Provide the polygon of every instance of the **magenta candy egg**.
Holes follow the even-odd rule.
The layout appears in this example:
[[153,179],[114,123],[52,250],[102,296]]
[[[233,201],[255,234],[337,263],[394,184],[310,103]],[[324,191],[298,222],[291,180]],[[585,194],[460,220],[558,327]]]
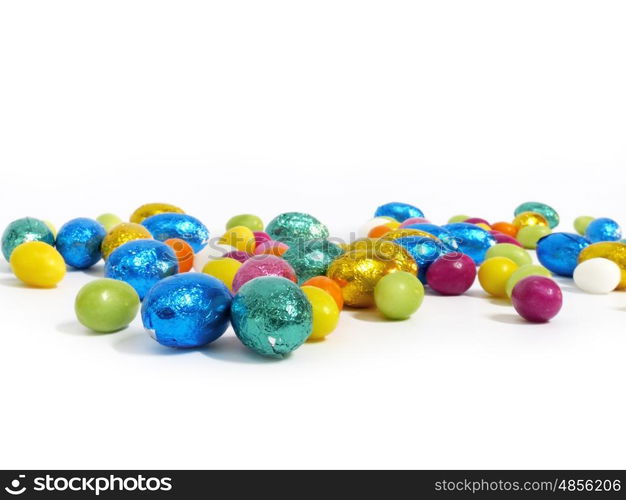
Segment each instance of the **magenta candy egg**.
[[225,253],[222,257],[225,258],[231,258],[236,260],[242,263],[248,260],[252,255],[244,251],[239,250],[236,250]]
[[245,261],[235,275],[232,285],[233,292],[237,292],[242,285],[255,278],[263,276],[277,276],[286,278],[297,283],[296,273],[289,263],[281,258],[273,255],[266,254],[254,256]]
[[467,255],[455,252],[443,255],[434,261],[429,267],[426,274],[426,279],[429,286],[437,292],[443,295],[459,295],[464,293],[471,287],[475,280],[477,272],[475,262]]
[[407,219],[401,223],[399,227],[403,228],[412,224],[430,223],[431,222],[427,219],[420,217],[414,217]]
[[255,255],[270,254],[278,256],[282,256],[290,247],[284,243],[278,241],[270,240],[271,241],[266,241],[258,245],[255,250]]
[[255,238],[256,246],[258,246],[267,241],[271,241],[272,239],[266,232],[260,231],[257,231],[253,232]]
[[497,243],[507,243],[515,245],[520,247],[524,246],[517,240],[511,236],[500,232],[498,231],[489,231],[489,232],[495,239]]
[[474,218],[469,218],[464,221],[464,222],[474,224],[482,223],[488,225],[486,226],[491,226],[491,224],[489,222],[482,218],[472,217]]
[[511,299],[514,307],[520,316],[531,322],[547,322],[558,314],[562,306],[562,293],[560,288],[556,282],[549,278],[542,276],[529,276],[519,281],[513,289]]

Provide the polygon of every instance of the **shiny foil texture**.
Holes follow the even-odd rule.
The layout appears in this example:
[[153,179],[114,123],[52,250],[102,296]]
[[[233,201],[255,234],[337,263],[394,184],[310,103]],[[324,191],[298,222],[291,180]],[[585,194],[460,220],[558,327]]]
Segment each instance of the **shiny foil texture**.
[[313,277],[326,275],[327,270],[330,264],[338,257],[344,253],[343,249],[327,240],[311,240],[307,241],[300,241],[293,244],[282,256],[293,268],[297,277],[298,283],[302,283]]
[[132,241],[121,246],[112,252],[105,264],[105,277],[123,281],[131,285],[137,292],[142,300],[153,285],[161,280],[178,272],[178,260],[172,248],[159,241],[145,239]]
[[457,223],[447,224],[442,227],[450,232],[458,244],[458,251],[471,257],[474,261],[476,265],[480,265],[484,261],[487,250],[496,243],[494,236],[482,228],[474,224],[461,222]]
[[304,343],[312,331],[312,307],[306,296],[296,284],[284,278],[276,277],[259,277],[243,285],[233,299],[231,311],[232,324],[236,334],[243,344],[257,353],[269,357],[282,358]]
[[547,221],[550,228],[557,227],[560,221],[560,218],[556,210],[550,206],[546,204],[538,202],[525,202],[517,207],[514,212],[514,215],[517,216],[525,212],[532,212],[541,214]]
[[77,269],[85,269],[90,267],[97,263],[102,257],[101,250],[101,245],[106,233],[105,229],[100,223],[95,220],[87,218],[76,218],[66,223],[60,228],[56,240],[56,247],[67,264]]
[[103,259],[107,260],[110,254],[116,249],[125,243],[136,240],[145,239],[152,239],[152,236],[148,230],[142,225],[134,223],[122,223],[115,226],[104,238],[102,242],[101,251]]
[[378,207],[375,212],[374,217],[391,217],[399,222],[403,222],[407,219],[415,217],[423,218],[424,216],[423,212],[418,208],[410,204],[398,202],[392,202],[385,204]]
[[419,223],[406,226],[405,225],[405,229],[414,229],[418,230],[423,231],[437,238],[446,246],[451,250],[454,251],[458,250],[458,246],[457,242],[452,234],[447,230],[439,226],[433,224],[427,223]]
[[280,214],[276,217],[267,225],[266,232],[273,240],[279,241],[291,245],[300,240],[324,239],[328,238],[329,234],[327,227],[314,217],[306,213],[294,212]]
[[200,347],[214,341],[222,335],[229,325],[231,301],[231,294],[225,285],[216,278],[200,273],[186,273],[166,278],[153,286],[144,299],[141,312],[143,324],[153,338],[161,344],[169,347],[184,348]]
[[547,227],[549,226],[547,219],[541,214],[537,212],[527,211],[528,212],[523,212],[516,215],[512,223],[517,227],[520,228],[528,226],[533,226],[535,225]]
[[539,262],[551,272],[561,276],[572,277],[575,269],[578,263],[578,258],[582,250],[589,245],[589,241],[585,238],[577,234],[560,232],[550,234],[540,239],[537,245],[536,252]]
[[162,213],[145,219],[141,224],[149,231],[153,238],[159,241],[164,241],[168,239],[175,238],[182,239],[190,245],[195,253],[201,251],[207,244],[209,240],[209,231],[205,225],[198,219],[189,215],[176,213]]
[[296,273],[289,263],[281,258],[270,254],[264,254],[251,257],[243,263],[235,275],[232,286],[234,292],[236,292],[246,283],[255,278],[263,276],[276,276],[285,278],[293,282],[297,282]]
[[326,275],[337,282],[341,288],[345,304],[352,307],[368,307],[374,304],[373,292],[376,285],[381,278],[387,274],[398,271],[405,271],[417,275],[418,269],[416,262],[406,250],[392,241],[371,242],[363,241],[359,244],[360,248],[349,251],[331,263]]
[[1,242],[2,244],[2,252],[6,260],[9,261],[11,254],[16,247],[25,242],[34,241],[41,241],[50,245],[54,246],[55,242],[55,238],[52,232],[44,222],[38,219],[29,217],[25,217],[14,221],[8,225],[3,233]]
[[182,214],[186,213],[179,207],[165,203],[148,203],[150,204],[145,204],[136,209],[130,217],[130,222],[136,223],[140,223],[147,218],[164,213],[177,213]]
[[581,251],[578,257],[578,261],[581,262],[594,258],[605,258],[614,262],[621,268],[621,280],[617,288],[619,290],[626,290],[626,244],[619,242],[598,242],[590,245]]

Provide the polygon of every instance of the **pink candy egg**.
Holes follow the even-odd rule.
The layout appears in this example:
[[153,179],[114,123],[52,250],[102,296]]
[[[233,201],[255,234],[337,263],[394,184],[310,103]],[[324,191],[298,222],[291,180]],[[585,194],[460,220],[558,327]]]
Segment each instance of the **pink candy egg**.
[[238,261],[242,263],[248,260],[252,255],[244,251],[239,250],[236,250],[225,253],[222,258],[231,258]]
[[403,228],[412,224],[429,223],[431,222],[427,219],[420,217],[413,217],[408,219],[407,219],[401,223],[400,228]]
[[286,278],[297,283],[296,273],[289,263],[279,257],[272,255],[256,255],[244,262],[235,275],[232,286],[233,292],[237,292],[242,285],[255,278],[263,276],[277,276]]
[[266,232],[260,231],[257,231],[253,232],[255,238],[256,246],[258,246],[267,241],[272,241],[272,239]]
[[466,221],[463,222],[474,224],[482,223],[488,225],[486,226],[491,226],[489,222],[482,218],[474,217],[464,220]]
[[490,231],[489,232],[495,239],[497,243],[508,243],[513,244],[517,246],[523,247],[523,245],[517,240],[511,236],[497,231]]
[[271,254],[277,256],[282,256],[290,247],[284,243],[278,241],[270,240],[271,241],[266,241],[258,245],[255,250],[255,255]]

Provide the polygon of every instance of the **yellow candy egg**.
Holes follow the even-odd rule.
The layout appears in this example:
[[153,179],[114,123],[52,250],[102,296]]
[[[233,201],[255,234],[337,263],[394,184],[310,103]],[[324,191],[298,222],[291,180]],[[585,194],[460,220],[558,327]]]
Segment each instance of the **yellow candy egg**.
[[101,249],[103,259],[106,260],[111,253],[117,248],[126,242],[141,239],[151,239],[152,236],[148,230],[142,225],[135,223],[123,223],[115,226],[112,230],[108,232],[102,242]]
[[514,261],[508,258],[499,256],[487,259],[480,267],[478,271],[478,277],[481,287],[489,294],[495,297],[502,298],[506,297],[506,285],[509,278],[519,267]]
[[10,265],[12,270],[16,277],[26,284],[34,287],[47,288],[53,288],[62,280],[66,272],[66,265],[62,256],[54,247],[45,243],[38,241],[30,241],[22,244],[15,248],[10,257]]
[[308,339],[310,341],[315,341],[324,339],[330,333],[335,330],[339,320],[339,310],[337,304],[330,294],[322,289],[314,286],[302,286],[301,288],[307,297],[312,307],[313,326],[312,331]]
[[619,242],[598,242],[590,245],[582,250],[578,257],[578,262],[582,262],[594,258],[605,258],[614,262],[620,267],[621,273],[621,280],[616,290],[626,290],[626,244]]
[[43,221],[50,230],[55,238],[56,238],[57,234],[57,230],[56,227],[51,221],[47,220],[43,220]]
[[232,258],[225,257],[220,259],[212,260],[208,261],[204,266],[202,270],[203,273],[213,276],[221,281],[232,291],[232,286],[233,280],[242,263]]
[[163,213],[179,213],[181,214],[186,213],[181,208],[167,203],[149,203],[141,206],[132,213],[130,217],[130,222],[135,223],[140,223],[146,218]]
[[521,213],[515,217],[512,223],[518,228],[529,226],[536,226],[534,225],[550,227],[546,218],[542,215],[536,212],[527,211]]
[[397,229],[400,227],[401,223],[394,220],[392,220],[387,223],[383,224],[393,230]]
[[236,226],[226,231],[219,241],[220,244],[225,244],[233,246],[238,250],[253,253],[256,245],[254,234],[252,230],[244,226]]

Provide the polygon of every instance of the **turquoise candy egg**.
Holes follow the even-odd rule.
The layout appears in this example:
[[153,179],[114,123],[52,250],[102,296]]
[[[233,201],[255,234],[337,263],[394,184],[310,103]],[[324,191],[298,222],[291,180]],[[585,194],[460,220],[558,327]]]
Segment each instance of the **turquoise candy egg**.
[[460,222],[441,226],[452,234],[458,245],[458,251],[471,257],[475,264],[479,265],[484,261],[487,250],[496,244],[494,236],[482,228],[474,224]]
[[282,358],[304,343],[312,331],[312,306],[303,291],[294,283],[284,278],[267,276],[253,279],[242,286],[232,301],[231,312],[231,320],[235,333],[242,343],[255,352],[264,356]]
[[293,268],[300,284],[315,276],[325,275],[329,265],[338,257],[344,253],[343,249],[327,240],[310,240],[295,242],[282,256]]
[[427,223],[419,223],[406,226],[404,228],[411,229],[415,229],[423,231],[431,234],[441,240],[442,243],[451,250],[455,251],[458,250],[458,244],[451,232],[439,226],[433,224]]
[[573,233],[559,232],[561,233],[553,233],[543,237],[538,241],[536,250],[538,259],[543,266],[552,272],[561,276],[572,277],[574,270],[578,264],[578,257],[581,251],[590,244],[588,240],[583,237]]
[[585,237],[592,243],[608,241],[617,241],[621,239],[622,235],[621,229],[618,223],[612,219],[608,218],[597,218],[590,222],[585,231]]
[[178,213],[162,213],[144,219],[141,223],[152,235],[155,240],[161,241],[165,241],[172,238],[177,238],[186,241],[192,248],[195,254],[201,251],[207,244],[209,240],[209,230],[201,221],[194,217],[186,214]]
[[52,232],[43,220],[29,217],[25,217],[14,221],[9,224],[2,235],[2,253],[8,262],[14,249],[22,243],[30,241],[41,241],[53,246],[55,243],[55,238]]
[[544,203],[538,202],[525,202],[520,205],[515,209],[514,213],[515,217],[524,212],[533,212],[538,213],[545,217],[548,222],[550,228],[554,228],[559,224],[560,220],[559,216],[555,209]]
[[291,245],[300,240],[324,239],[328,238],[329,234],[327,227],[314,217],[308,214],[299,212],[289,212],[281,214],[276,217],[267,225],[266,232],[272,239],[278,241]]
[[424,214],[420,209],[410,204],[399,202],[390,202],[378,207],[375,212],[374,217],[391,217],[397,221],[402,222],[409,218],[418,217],[423,218]]

